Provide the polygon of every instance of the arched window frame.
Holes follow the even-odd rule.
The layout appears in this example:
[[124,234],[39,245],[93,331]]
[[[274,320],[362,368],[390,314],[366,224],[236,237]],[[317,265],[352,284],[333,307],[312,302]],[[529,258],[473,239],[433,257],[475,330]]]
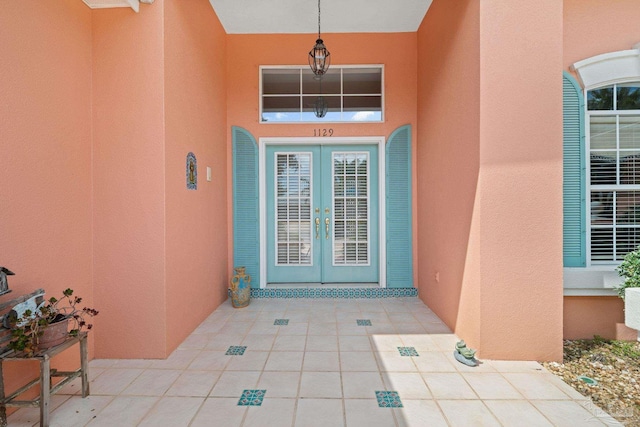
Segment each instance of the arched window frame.
[[[592,263],[585,247],[589,248],[586,232],[590,226],[590,189],[586,186],[589,166],[589,150],[590,146],[589,123],[586,101],[579,110],[580,120],[583,124],[580,128],[581,139],[585,141],[581,146],[582,172],[573,171],[568,174],[583,177],[577,180],[569,180],[568,184],[578,188],[583,201],[581,212],[565,202],[565,210],[569,208],[569,219],[573,221],[573,231],[566,228],[568,223],[565,211],[565,244],[574,249],[569,255],[565,251],[564,296],[593,296],[616,295],[614,287],[620,284],[621,280],[616,271],[617,261],[604,264]],[[577,62],[570,67],[571,74],[565,71],[566,88],[572,80],[579,93],[579,98],[585,99],[589,90],[619,83],[640,82],[640,43],[631,49],[599,55]],[[565,105],[565,115],[568,111],[571,117],[576,118],[575,111]],[[567,185],[567,171],[565,162],[565,185]],[[567,230],[570,230],[569,236],[573,241],[567,241]],[[580,241],[585,242],[580,250]]]
[[[619,263],[627,253],[637,248],[640,242],[640,100],[634,101],[640,94],[640,79],[633,82],[621,82],[585,90],[586,108],[585,123],[587,163],[586,168],[587,192],[586,207],[589,224],[587,228],[587,260],[590,265]],[[604,95],[597,99],[596,95]]]

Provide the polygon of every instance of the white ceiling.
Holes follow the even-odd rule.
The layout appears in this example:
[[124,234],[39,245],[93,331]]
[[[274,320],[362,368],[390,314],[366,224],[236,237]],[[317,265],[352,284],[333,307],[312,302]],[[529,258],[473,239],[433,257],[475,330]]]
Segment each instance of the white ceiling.
[[[417,30],[433,0],[321,0],[321,33],[351,32],[366,33],[395,32],[413,32]],[[317,33],[318,5],[317,0],[209,0],[228,34],[269,33],[279,34],[286,33]]]

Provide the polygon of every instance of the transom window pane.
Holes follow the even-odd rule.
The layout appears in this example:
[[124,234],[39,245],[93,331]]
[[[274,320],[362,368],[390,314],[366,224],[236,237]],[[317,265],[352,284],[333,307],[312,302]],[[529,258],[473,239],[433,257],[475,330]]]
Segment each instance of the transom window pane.
[[382,80],[382,70],[379,68],[366,68],[362,69],[343,69],[344,92],[348,94],[358,94],[362,95],[366,94],[370,95],[381,94],[382,92],[381,84]]
[[284,94],[300,94],[300,81],[299,76],[295,73],[291,73],[287,70],[271,69],[264,69],[262,75],[262,86],[263,94],[281,95]]
[[[261,123],[304,122],[379,122],[383,120],[383,74],[382,67],[333,67],[321,78],[317,77],[306,67],[277,68],[265,67],[261,69]],[[318,97],[323,97],[329,108],[326,116],[319,118],[314,114],[314,106]]]
[[304,94],[341,95],[341,70],[339,69],[331,68],[321,79],[312,73],[310,69],[304,69],[302,72],[302,89]]
[[640,244],[640,83],[614,85],[587,91],[587,105],[589,116],[589,136],[590,158],[589,166],[590,204],[590,247],[591,261],[595,263],[617,262]]

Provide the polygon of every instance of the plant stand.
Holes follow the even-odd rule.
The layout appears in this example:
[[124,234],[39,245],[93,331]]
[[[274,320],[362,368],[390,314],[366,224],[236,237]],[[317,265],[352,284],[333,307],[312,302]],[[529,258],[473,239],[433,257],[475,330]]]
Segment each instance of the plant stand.
[[[70,337],[60,344],[43,351],[31,357],[27,357],[22,353],[11,350],[0,355],[0,427],[7,427],[6,407],[40,407],[40,427],[49,427],[49,411],[50,397],[75,378],[81,377],[82,383],[82,398],[87,397],[89,393],[87,350],[87,333],[83,332],[76,337]],[[6,361],[33,361],[39,361],[40,369],[40,376],[17,390],[6,397],[3,377],[3,366]],[[50,367],[51,358],[76,344],[79,344],[81,365],[79,369],[69,372],[58,371]],[[40,383],[40,395],[32,400],[16,400],[16,397]],[[65,377],[61,381],[52,387],[52,377]]]

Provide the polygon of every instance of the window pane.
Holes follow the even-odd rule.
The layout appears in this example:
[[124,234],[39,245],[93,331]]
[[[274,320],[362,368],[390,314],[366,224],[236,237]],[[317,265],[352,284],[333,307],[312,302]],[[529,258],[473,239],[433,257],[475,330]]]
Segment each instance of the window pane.
[[640,149],[640,116],[619,116],[620,126],[620,149]]
[[296,96],[294,97],[264,97],[263,102],[263,112],[300,112],[300,97]]
[[344,111],[381,111],[381,96],[344,96]]
[[314,111],[314,107],[318,97],[316,96],[305,96],[303,99],[303,110],[302,121],[317,121],[321,120],[328,121],[339,121],[341,118],[341,114],[340,96],[323,96],[324,101],[328,104],[328,110],[326,116],[322,118],[316,118]]
[[286,243],[282,243],[277,245],[277,263],[280,264],[287,264],[288,262],[287,250],[288,246]]
[[309,111],[307,112],[303,112],[301,118],[301,122],[319,122],[317,123],[326,122],[342,122],[342,117],[341,113],[329,110],[325,116],[321,118],[316,117],[314,113]]
[[360,121],[364,122],[369,121],[382,121],[381,104],[381,97],[344,97],[344,107],[343,120],[348,121]]
[[620,184],[630,185],[633,184],[640,184],[640,152],[636,151],[630,152],[621,152],[620,155],[621,156],[620,163]]
[[359,243],[358,245],[358,249],[357,262],[363,264],[368,262],[368,243]]
[[620,225],[640,225],[640,191],[616,191],[616,223]]
[[262,75],[262,83],[263,87],[262,94],[300,94],[300,69],[264,69]]
[[616,151],[612,152],[599,152],[596,154],[591,154],[591,162],[590,166],[591,172],[591,185],[616,185]]
[[604,88],[591,90],[587,92],[587,102],[588,110],[613,110],[613,86],[609,86]]
[[382,70],[378,68],[355,69],[345,68],[343,71],[343,76],[344,94],[382,94],[382,89],[381,83],[382,79]]
[[361,197],[366,197],[367,195],[368,187],[367,189],[368,184],[366,176],[358,176],[357,179],[357,195]]
[[262,122],[275,122],[298,121],[300,120],[300,97],[263,97],[263,105]]
[[595,261],[609,261],[613,260],[613,228],[596,228],[591,230],[591,258]]
[[612,191],[598,192],[591,192],[591,225],[598,225],[607,224],[609,225],[613,223],[613,207],[614,199]]
[[616,149],[616,116],[590,116],[590,141],[591,149]]
[[626,254],[636,249],[640,243],[640,228],[630,227],[621,227],[616,230],[616,260],[622,260]]
[[324,94],[334,94],[338,95],[341,93],[340,86],[340,69],[331,69],[320,79],[311,72],[311,70],[302,70],[302,76],[303,94],[311,94],[315,95]]
[[630,84],[617,84],[617,110],[633,110],[640,109],[640,87],[637,83]]

